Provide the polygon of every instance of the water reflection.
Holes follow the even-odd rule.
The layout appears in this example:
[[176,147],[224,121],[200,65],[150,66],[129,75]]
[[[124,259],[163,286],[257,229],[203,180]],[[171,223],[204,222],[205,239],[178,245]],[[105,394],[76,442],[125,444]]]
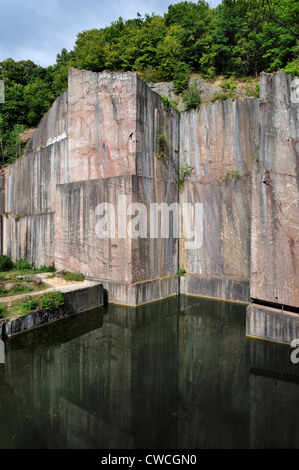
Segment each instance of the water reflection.
[[6,342],[6,364],[0,366],[0,448],[43,448],[152,449],[268,448],[299,448],[299,434],[297,430],[299,366],[291,363],[289,346],[253,340],[245,337],[245,305],[181,296],[135,309],[111,305],[81,314],[18,336]]

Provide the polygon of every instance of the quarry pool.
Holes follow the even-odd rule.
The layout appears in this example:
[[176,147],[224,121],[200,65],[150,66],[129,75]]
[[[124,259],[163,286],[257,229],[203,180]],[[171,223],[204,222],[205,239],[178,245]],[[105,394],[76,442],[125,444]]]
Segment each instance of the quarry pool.
[[5,364],[0,364],[0,449],[176,449],[299,448],[299,364],[293,364],[290,359],[291,350],[289,346],[245,337],[246,305],[184,296],[179,296],[134,309],[110,304],[16,336],[6,341]]

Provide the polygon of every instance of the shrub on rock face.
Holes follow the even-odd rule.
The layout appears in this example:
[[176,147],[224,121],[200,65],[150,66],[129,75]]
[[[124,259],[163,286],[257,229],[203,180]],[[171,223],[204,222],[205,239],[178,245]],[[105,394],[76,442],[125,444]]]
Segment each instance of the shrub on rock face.
[[200,97],[201,93],[201,89],[199,85],[195,83],[191,83],[188,88],[182,95],[185,106],[185,110],[195,109],[199,106],[201,101]]
[[4,255],[0,255],[0,272],[7,271],[9,271],[13,269],[13,262],[8,256]]

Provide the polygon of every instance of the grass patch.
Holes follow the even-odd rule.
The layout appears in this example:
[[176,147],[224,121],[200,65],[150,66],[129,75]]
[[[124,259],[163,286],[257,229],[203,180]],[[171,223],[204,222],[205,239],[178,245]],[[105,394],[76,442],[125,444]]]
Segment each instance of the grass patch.
[[17,295],[31,292],[34,290],[33,287],[31,287],[27,285],[19,284],[15,284],[15,285],[10,288],[11,289],[6,289],[2,287],[0,287],[0,297],[5,297]]
[[64,305],[65,302],[63,294],[59,291],[53,291],[43,294],[14,300],[10,305],[2,303],[0,303],[0,318],[6,318],[13,319],[30,313],[36,311],[51,311],[56,310],[60,307]]
[[234,100],[238,98],[238,97],[231,89],[227,92],[220,93],[222,92],[217,93],[212,97],[204,102],[205,103],[209,103],[214,102],[218,100],[224,100],[230,99]]
[[62,278],[67,281],[75,281],[77,282],[84,281],[84,276],[81,274],[66,271],[62,271]]
[[0,319],[6,318],[8,315],[8,308],[6,304],[1,304],[0,302]]

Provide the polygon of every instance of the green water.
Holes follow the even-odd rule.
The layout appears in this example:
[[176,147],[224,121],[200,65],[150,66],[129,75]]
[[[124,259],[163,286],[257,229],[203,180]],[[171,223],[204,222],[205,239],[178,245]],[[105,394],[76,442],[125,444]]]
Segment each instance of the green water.
[[299,448],[299,366],[291,363],[289,346],[245,338],[245,305],[181,296],[135,309],[111,305],[77,315],[18,336],[6,342],[6,365],[0,365],[0,449],[180,449]]

